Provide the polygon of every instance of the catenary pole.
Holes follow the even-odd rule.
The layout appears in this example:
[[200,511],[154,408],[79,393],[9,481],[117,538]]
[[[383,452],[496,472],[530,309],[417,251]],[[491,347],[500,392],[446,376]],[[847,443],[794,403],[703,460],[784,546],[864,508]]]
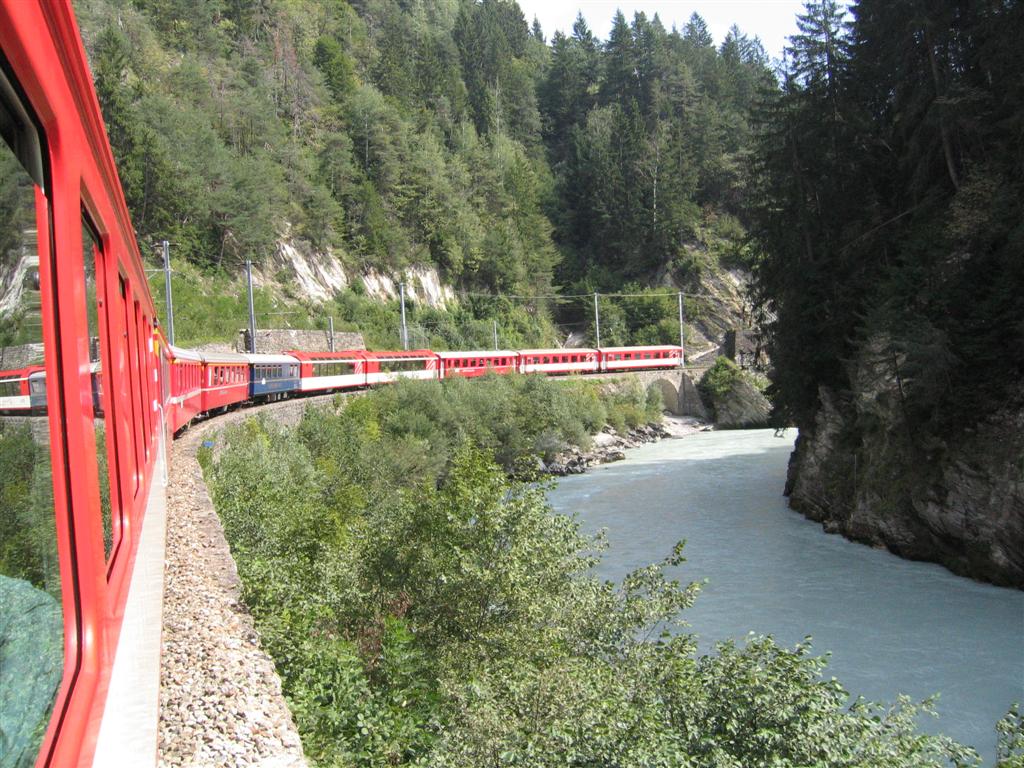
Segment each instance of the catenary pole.
[[596,346],[601,347],[600,324],[598,298],[598,294],[596,291],[593,296],[594,300],[595,323],[596,339]]
[[175,342],[174,321],[172,296],[171,273],[169,259],[169,241],[163,239],[162,244],[163,261],[165,280],[165,298],[167,321],[168,341],[172,346]]
[[679,292],[678,297],[679,329],[681,354],[680,361],[680,367],[685,367],[685,350],[684,327],[684,297],[682,292]]
[[499,348],[498,343],[498,333],[497,324],[496,320],[493,320],[493,332],[494,348],[497,352]]
[[334,321],[333,316],[329,316],[329,351],[334,353],[335,349],[335,344]]
[[405,288],[404,283],[400,283],[401,316],[401,339],[404,350],[408,350],[408,332],[406,320],[405,295]]
[[257,351],[256,338],[256,328],[254,306],[252,274],[251,267],[252,267],[251,260],[246,260],[246,270],[248,290],[249,330],[249,352],[254,355]]

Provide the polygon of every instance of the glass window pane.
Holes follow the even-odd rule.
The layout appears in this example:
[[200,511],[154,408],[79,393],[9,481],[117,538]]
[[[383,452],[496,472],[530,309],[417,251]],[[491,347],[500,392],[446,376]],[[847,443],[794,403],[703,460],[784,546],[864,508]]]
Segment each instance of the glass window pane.
[[113,458],[113,445],[109,442],[104,400],[105,390],[103,378],[107,367],[103,364],[101,334],[105,332],[105,323],[100,322],[99,304],[102,299],[102,287],[97,285],[97,274],[103,275],[102,262],[103,256],[91,227],[83,221],[82,231],[83,259],[85,276],[91,376],[98,478],[105,558],[109,560],[115,539],[120,533],[120,519],[115,532],[112,509],[115,505],[120,510],[120,503],[112,504],[111,499],[112,487],[116,495],[116,484],[110,476],[108,469]]
[[[64,637],[47,410],[47,393],[39,284],[39,233],[49,231],[46,199],[5,143],[0,140],[0,377],[6,381],[0,400],[0,693],[0,765],[33,765],[46,727],[63,671]],[[0,124],[26,124],[0,103]]]

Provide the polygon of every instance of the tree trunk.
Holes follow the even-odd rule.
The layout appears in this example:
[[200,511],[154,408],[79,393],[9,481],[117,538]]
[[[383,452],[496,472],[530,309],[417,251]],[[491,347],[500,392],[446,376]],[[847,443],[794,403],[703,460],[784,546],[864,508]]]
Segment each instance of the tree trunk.
[[[939,108],[939,123],[941,140],[948,174],[955,189],[959,191],[960,185],[948,129],[943,109]],[[932,40],[928,25],[926,23],[923,30],[925,44],[927,48],[932,78],[935,90],[935,100],[942,98],[940,74]]]

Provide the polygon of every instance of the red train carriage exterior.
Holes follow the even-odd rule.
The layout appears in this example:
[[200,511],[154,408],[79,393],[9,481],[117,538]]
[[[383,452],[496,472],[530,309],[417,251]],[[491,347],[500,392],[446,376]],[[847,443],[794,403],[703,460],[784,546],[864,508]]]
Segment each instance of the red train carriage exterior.
[[366,368],[366,385],[394,382],[401,378],[422,379],[436,379],[440,378],[439,361],[437,354],[429,350],[423,350],[363,352]]
[[[11,506],[0,519],[0,656],[1,762],[6,765],[65,766],[152,764],[155,760],[159,673],[160,597],[163,584],[163,489],[160,483],[163,445],[157,358],[152,343],[155,313],[69,0],[0,0],[0,179],[14,201],[0,210],[0,228],[18,242],[0,254],[0,261],[18,270],[38,269],[38,278],[16,293],[5,288],[0,319],[5,345],[0,360],[42,347],[42,370],[29,373],[45,388],[46,412],[31,419],[0,419],[0,494]],[[100,379],[94,391],[103,408],[94,407],[93,374]]]
[[545,349],[523,350],[519,352],[519,365],[518,369],[520,373],[566,374],[575,373],[590,373],[599,371],[599,354],[597,349],[571,348]]
[[41,366],[30,366],[20,369],[0,371],[0,413],[12,415],[38,413],[45,409],[45,369]]
[[165,411],[172,433],[175,433],[188,424],[203,411],[202,400],[203,361],[200,355],[194,351],[167,345],[164,347],[166,364],[163,368],[168,376],[168,397],[165,401]]
[[249,362],[243,355],[231,353],[201,353],[203,364],[201,410],[208,414],[242,402],[249,398]]
[[620,347],[606,347],[598,350],[601,364],[601,370],[606,372],[645,369],[672,368],[680,367],[682,363],[683,348],[678,346],[661,345],[659,346]]
[[512,373],[518,369],[519,359],[518,353],[513,351],[452,351],[454,352],[435,352],[440,362],[440,378],[446,378],[454,376],[469,377],[480,376],[488,372],[492,372],[501,374]]
[[299,391],[304,393],[338,389],[349,389],[365,387],[367,383],[366,378],[366,361],[363,352],[358,350],[348,350],[335,352],[312,352],[290,351],[286,354],[300,361],[300,374]]

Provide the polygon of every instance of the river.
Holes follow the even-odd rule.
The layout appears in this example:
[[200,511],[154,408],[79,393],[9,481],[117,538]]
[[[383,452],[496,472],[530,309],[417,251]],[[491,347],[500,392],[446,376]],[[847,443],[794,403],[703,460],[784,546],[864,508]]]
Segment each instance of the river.
[[812,634],[815,653],[832,652],[826,675],[837,677],[852,694],[878,701],[892,701],[901,692],[919,700],[938,692],[939,719],[925,718],[921,726],[975,747],[989,765],[995,762],[995,724],[1015,700],[1024,704],[1024,593],[957,577],[938,565],[903,560],[889,553],[824,533],[821,526],[790,510],[781,494],[795,430],[788,430],[786,439],[775,438],[771,430],[706,432],[629,451],[626,460],[563,479],[548,497],[556,511],[577,514],[585,531],[607,529],[610,546],[597,572],[615,581],[634,568],[663,559],[678,539],[686,539],[686,563],[672,574],[682,581],[708,580],[694,606],[684,613],[704,652],[725,637],[740,640],[750,632],[770,634],[789,647]]

